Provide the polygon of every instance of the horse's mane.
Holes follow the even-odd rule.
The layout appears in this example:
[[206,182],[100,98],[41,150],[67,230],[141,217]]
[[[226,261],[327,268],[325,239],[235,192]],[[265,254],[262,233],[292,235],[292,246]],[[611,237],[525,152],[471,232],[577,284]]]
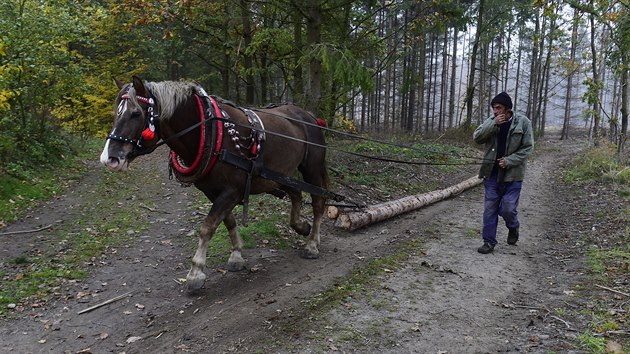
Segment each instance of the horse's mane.
[[191,95],[198,92],[198,85],[192,82],[180,81],[164,81],[160,82],[146,82],[145,86],[155,98],[156,101],[159,105],[159,119],[166,120],[170,119],[179,105],[191,97]]

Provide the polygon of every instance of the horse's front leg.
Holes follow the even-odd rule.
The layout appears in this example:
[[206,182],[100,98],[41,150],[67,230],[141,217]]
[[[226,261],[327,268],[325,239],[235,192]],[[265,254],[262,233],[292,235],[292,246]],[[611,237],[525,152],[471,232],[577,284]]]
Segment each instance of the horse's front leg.
[[232,251],[228,261],[227,266],[228,271],[234,272],[243,270],[245,266],[245,261],[242,256],[243,242],[238,231],[236,220],[232,212],[230,212],[223,221],[228,231],[231,240],[232,246]]
[[215,201],[209,213],[206,217],[200,228],[198,247],[192,261],[192,266],[186,278],[186,287],[188,292],[193,292],[200,289],[203,285],[207,275],[203,272],[206,264],[208,244],[210,240],[213,236],[220,222],[224,220],[227,216],[227,214],[231,214],[231,209]]

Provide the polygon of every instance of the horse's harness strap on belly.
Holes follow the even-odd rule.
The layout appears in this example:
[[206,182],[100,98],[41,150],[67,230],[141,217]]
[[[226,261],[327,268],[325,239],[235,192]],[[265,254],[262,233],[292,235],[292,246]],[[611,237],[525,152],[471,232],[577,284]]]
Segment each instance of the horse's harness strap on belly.
[[[344,199],[344,197],[328,190],[300,180],[294,179],[277,172],[261,166],[258,170],[257,176],[268,179],[287,187],[298,190],[332,199],[336,201],[340,201]],[[248,171],[252,171],[254,162],[244,158],[227,150],[223,149],[221,153],[221,160],[226,163],[243,170]]]

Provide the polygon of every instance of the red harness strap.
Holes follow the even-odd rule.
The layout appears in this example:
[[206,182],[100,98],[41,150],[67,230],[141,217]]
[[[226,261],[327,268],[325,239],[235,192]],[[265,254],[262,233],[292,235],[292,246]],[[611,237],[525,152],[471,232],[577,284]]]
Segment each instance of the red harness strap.
[[[200,119],[202,123],[200,126],[201,131],[199,147],[194,161],[192,165],[188,167],[183,166],[179,161],[178,156],[173,150],[171,156],[172,164],[176,171],[184,175],[192,174],[199,166],[202,160],[204,154],[203,153],[206,141],[206,128],[204,110],[203,105],[199,96],[195,95],[198,109],[200,113]],[[213,153],[208,164],[207,165],[201,176],[204,176],[208,174],[216,162],[220,150],[222,145],[223,127],[223,122],[220,120],[216,120],[217,130],[216,143],[212,149]],[[210,100],[214,109],[215,117],[222,118],[221,112],[215,100],[210,96]]]
[[[217,132],[216,141],[211,159],[206,169],[203,174],[203,176],[207,175],[210,171],[216,162],[218,158],[222,145],[223,131],[223,121],[219,119],[220,120],[216,120],[217,128]],[[210,97],[211,102],[213,106],[215,113],[216,118],[223,118],[221,111],[215,99]]]

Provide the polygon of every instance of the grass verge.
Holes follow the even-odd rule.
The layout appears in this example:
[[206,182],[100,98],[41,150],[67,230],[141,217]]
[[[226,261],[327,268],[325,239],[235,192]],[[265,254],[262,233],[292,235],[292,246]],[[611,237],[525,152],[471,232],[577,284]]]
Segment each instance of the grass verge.
[[[142,216],[146,214],[136,203],[129,203],[122,207],[119,203],[103,202],[102,196],[106,195],[113,200],[124,200],[135,192],[129,190],[133,176],[129,174],[116,174],[104,171],[102,176],[94,179],[91,185],[91,193],[86,193],[78,205],[67,211],[67,217],[55,224],[51,231],[35,238],[24,247],[18,249],[13,258],[0,263],[0,316],[6,316],[11,311],[19,311],[28,306],[35,307],[42,306],[51,295],[59,295],[60,288],[64,283],[83,279],[87,276],[89,269],[102,254],[126,243],[131,235],[144,231],[148,226],[148,220]],[[67,162],[57,167],[66,170],[57,174],[50,170],[50,182],[56,186],[50,190],[64,190],[67,186],[68,176],[78,176],[86,167],[81,166],[80,159],[75,159],[73,163]],[[34,199],[10,211],[16,216],[23,212],[25,207],[37,201]],[[95,156],[96,150],[91,150],[91,157]],[[7,240],[17,236],[7,235]]]
[[[629,203],[630,191],[630,168],[619,159],[613,146],[605,144],[599,147],[592,147],[584,150],[570,165],[563,176],[565,183],[576,188],[574,198],[580,201],[575,208],[579,210],[576,215],[578,223],[581,219],[587,223],[593,225],[592,232],[585,233],[587,240],[586,263],[588,267],[588,281],[579,287],[584,290],[588,305],[581,313],[589,318],[587,325],[588,329],[576,337],[579,347],[591,353],[605,353],[608,345],[616,340],[627,348],[630,342],[622,336],[614,335],[624,324],[630,322],[627,300],[613,291],[625,293],[630,291],[627,286],[627,275],[630,270],[630,227],[626,224],[630,213]],[[603,290],[603,286],[612,291]]]

